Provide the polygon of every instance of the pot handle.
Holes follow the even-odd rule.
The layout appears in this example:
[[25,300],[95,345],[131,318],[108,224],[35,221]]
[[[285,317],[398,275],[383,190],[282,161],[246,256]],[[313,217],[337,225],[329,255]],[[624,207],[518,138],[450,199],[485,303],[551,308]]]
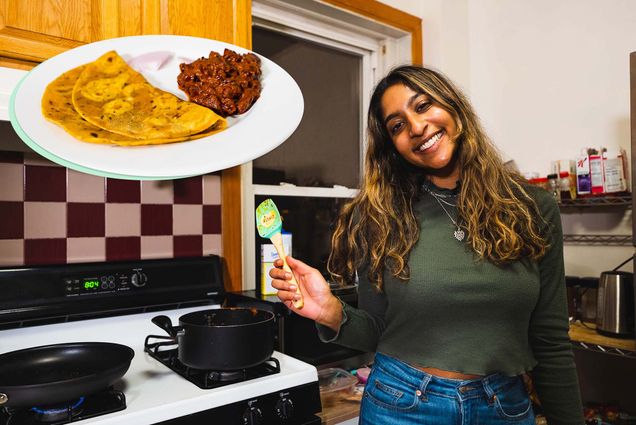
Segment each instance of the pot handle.
[[176,338],[180,328],[172,326],[172,323],[170,318],[164,315],[160,315],[152,318],[151,321],[156,325],[166,331],[171,337]]

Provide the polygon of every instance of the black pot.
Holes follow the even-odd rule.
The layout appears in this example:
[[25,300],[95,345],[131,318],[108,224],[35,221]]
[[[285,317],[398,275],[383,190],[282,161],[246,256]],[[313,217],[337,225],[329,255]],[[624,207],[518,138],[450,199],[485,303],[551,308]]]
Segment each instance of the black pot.
[[173,337],[178,344],[178,358],[184,365],[197,369],[206,369],[223,371],[243,369],[255,366],[269,359],[273,352],[274,320],[274,313],[250,308],[219,308],[188,313],[179,318],[179,327],[172,326],[171,320],[166,316],[157,316],[152,319],[153,323],[165,330]]

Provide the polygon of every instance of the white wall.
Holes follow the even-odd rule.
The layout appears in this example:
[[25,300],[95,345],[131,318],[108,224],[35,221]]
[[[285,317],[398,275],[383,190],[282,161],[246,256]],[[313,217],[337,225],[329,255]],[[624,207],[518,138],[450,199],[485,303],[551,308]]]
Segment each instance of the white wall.
[[[425,64],[443,71],[467,92],[488,132],[506,159],[514,159],[520,171],[548,173],[551,160],[576,157],[582,147],[625,148],[630,154],[629,91],[629,53],[636,50],[636,0],[610,0],[601,2],[596,0],[384,0],[387,4],[423,18],[423,47]],[[634,252],[633,247],[596,247],[565,245],[566,274],[596,276],[603,270],[613,268]],[[562,213],[564,232],[570,234],[631,234],[631,211],[610,213],[596,212]]]
[[[629,53],[636,50],[636,2],[629,0],[614,0],[601,2],[594,0],[537,0],[530,2],[523,0],[468,0],[468,27],[470,78],[470,96],[489,133],[506,158],[513,158],[521,171],[536,171],[546,175],[551,159],[575,158],[580,149],[586,146],[630,149],[629,90]],[[601,271],[613,268],[633,253],[633,247],[590,247],[565,245],[566,274],[597,276]],[[574,234],[631,234],[631,213],[580,212],[562,214],[564,232]]]
[[470,79],[469,71],[470,69],[468,49],[468,0],[380,0],[386,4],[421,18],[423,22],[422,28],[423,48],[423,56],[425,64],[445,73],[459,85],[467,90]]
[[629,150],[629,52],[636,50],[636,3],[632,0],[613,0],[600,2],[596,0],[536,0],[531,2],[523,0],[471,0],[469,4],[469,50],[471,96],[493,138],[504,152],[514,158],[522,171],[536,171],[544,173],[549,170],[549,159],[574,158],[582,147],[591,146],[623,147]]

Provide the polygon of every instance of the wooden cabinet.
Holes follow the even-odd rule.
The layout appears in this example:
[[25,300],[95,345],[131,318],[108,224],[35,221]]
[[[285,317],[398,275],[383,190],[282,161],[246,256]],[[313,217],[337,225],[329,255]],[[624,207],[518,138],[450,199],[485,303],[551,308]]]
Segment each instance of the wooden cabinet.
[[232,0],[27,0],[0,0],[0,66],[28,68],[68,49],[94,41],[116,37],[145,34],[175,34],[208,37],[248,47],[251,33],[251,14],[249,1]]
[[[165,34],[186,35],[216,39],[247,48],[251,48],[251,0],[0,0],[0,66],[24,69],[29,69],[41,62],[71,48],[99,40],[125,36],[149,34]],[[236,167],[222,171],[222,220],[223,254],[226,265],[225,283],[228,290],[240,290],[242,285],[241,236],[240,218],[241,204],[240,170]]]

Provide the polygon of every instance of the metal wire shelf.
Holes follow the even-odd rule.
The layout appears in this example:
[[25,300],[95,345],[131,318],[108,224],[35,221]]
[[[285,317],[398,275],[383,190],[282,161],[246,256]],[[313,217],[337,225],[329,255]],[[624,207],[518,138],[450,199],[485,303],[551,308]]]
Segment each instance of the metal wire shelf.
[[602,235],[598,234],[587,234],[583,235],[575,234],[563,234],[563,241],[565,244],[578,245],[592,245],[615,246],[632,246],[632,235],[616,235],[606,234]]
[[562,199],[558,202],[560,207],[566,209],[572,208],[576,209],[580,208],[601,207],[613,206],[630,207],[632,206],[632,197],[630,193],[629,195],[604,196],[569,199]]
[[579,341],[571,341],[574,348],[583,349],[590,351],[613,355],[622,357],[631,358],[636,358],[636,351],[626,350],[618,348],[613,347],[609,347],[601,345]]

